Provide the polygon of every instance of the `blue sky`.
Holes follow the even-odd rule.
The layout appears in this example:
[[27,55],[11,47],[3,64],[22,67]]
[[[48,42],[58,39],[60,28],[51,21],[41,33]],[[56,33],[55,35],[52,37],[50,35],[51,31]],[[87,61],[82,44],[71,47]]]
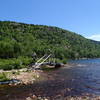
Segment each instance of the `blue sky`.
[[35,24],[47,25],[54,26],[58,26],[58,27],[72,31],[82,35],[88,38],[90,38],[96,40],[100,40],[100,0],[0,0],[0,20],[7,20],[21,22]]

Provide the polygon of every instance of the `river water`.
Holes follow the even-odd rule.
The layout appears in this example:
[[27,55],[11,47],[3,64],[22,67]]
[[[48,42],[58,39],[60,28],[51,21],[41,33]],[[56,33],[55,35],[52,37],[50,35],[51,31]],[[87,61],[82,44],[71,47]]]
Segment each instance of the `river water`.
[[[68,96],[78,96],[89,93],[90,94],[100,95],[100,59],[91,59],[87,60],[72,60],[68,62],[71,67],[67,68],[68,67],[63,67],[55,70],[47,71],[44,72],[46,78],[45,79],[45,80],[34,82],[36,83],[32,84],[25,86],[26,85],[20,86],[8,87],[4,88],[0,88],[0,97],[3,99],[1,100],[5,100],[9,98],[11,98],[8,100],[15,100],[17,97],[17,100],[24,100],[24,98],[25,97],[34,94],[38,96],[46,97],[50,97],[51,99],[57,96],[57,95],[61,95],[65,97]],[[23,98],[23,99],[19,99],[22,98]]]

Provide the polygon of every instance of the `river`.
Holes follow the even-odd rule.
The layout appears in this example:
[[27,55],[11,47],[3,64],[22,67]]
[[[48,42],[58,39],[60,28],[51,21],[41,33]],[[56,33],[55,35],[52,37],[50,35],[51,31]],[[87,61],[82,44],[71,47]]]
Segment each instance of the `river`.
[[[36,83],[25,86],[25,85],[20,86],[2,87],[0,89],[0,100],[16,100],[17,97],[17,100],[24,100],[24,97],[34,94],[38,96],[47,97],[51,98],[51,99],[57,96],[57,95],[61,95],[65,97],[68,96],[78,96],[89,93],[90,94],[100,95],[100,59],[90,59],[86,60],[72,60],[67,63],[73,67],[66,68],[68,67],[63,67],[58,69],[49,71],[45,71],[44,74],[46,75],[46,79],[42,81],[34,82]],[[20,99],[21,98],[23,99]]]

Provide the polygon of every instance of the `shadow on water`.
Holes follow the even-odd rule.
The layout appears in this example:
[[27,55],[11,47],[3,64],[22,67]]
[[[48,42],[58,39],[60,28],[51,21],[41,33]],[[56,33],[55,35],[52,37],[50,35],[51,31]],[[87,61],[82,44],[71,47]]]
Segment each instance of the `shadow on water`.
[[55,96],[60,94],[60,95],[64,97],[69,96],[79,96],[83,94],[89,93],[91,94],[100,95],[100,58],[98,61],[98,59],[96,60],[90,60],[88,61],[86,60],[70,62],[72,64],[73,62],[74,67],[68,68],[65,67],[57,69],[58,70],[53,70],[48,72],[44,72],[46,75],[46,79],[44,81],[40,81],[36,82],[33,84],[28,85],[14,86],[9,86],[11,87],[5,86],[5,88],[2,86],[1,85],[0,92],[0,98],[2,98],[2,100],[9,99],[10,97],[10,100],[15,100],[15,98],[19,98],[18,100],[25,100],[26,97],[34,94],[38,96],[45,97],[50,97],[51,99],[55,97]]

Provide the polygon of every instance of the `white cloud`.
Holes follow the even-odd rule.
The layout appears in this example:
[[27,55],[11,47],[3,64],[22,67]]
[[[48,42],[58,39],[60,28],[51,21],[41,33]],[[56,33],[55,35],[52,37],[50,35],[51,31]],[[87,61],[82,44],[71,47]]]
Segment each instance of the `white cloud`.
[[88,37],[87,38],[98,41],[100,41],[100,34],[94,34]]

